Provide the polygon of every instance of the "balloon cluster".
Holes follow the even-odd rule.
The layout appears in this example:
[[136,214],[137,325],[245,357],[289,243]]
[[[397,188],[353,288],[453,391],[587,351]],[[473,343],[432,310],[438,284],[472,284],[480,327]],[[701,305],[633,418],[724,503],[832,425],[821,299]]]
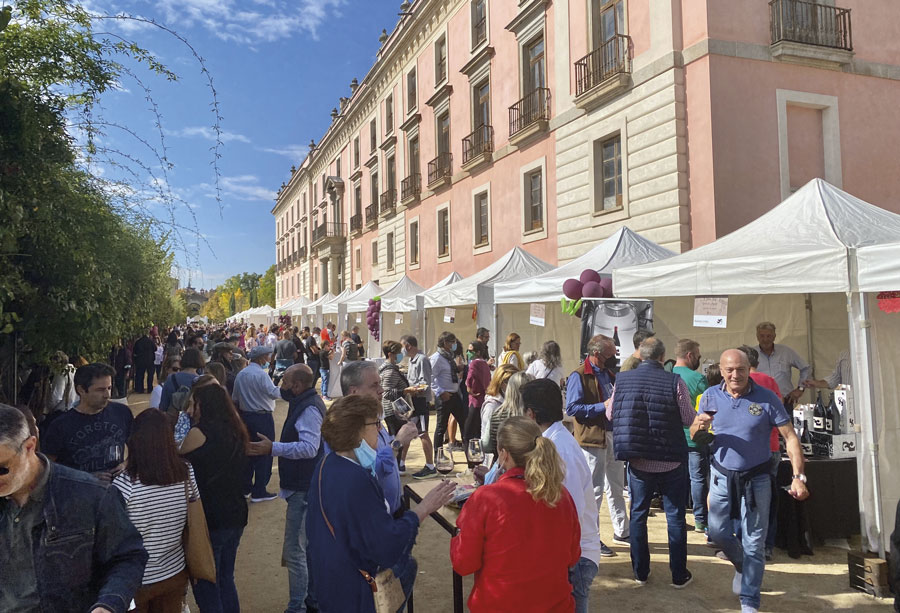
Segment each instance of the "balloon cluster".
[[611,277],[602,277],[595,269],[585,269],[578,279],[571,278],[566,280],[563,285],[563,292],[566,298],[562,299],[562,312],[581,318],[582,298],[604,298],[613,297]]
[[381,307],[381,301],[380,297],[376,297],[369,300],[366,315],[367,326],[375,341],[380,341],[379,318]]

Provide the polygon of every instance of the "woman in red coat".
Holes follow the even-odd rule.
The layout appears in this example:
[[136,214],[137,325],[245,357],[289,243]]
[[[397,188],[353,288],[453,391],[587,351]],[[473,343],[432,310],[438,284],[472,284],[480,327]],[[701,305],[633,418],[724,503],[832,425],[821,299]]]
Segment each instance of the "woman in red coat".
[[498,432],[498,462],[505,471],[496,483],[477,489],[465,504],[457,522],[460,531],[451,541],[451,560],[455,571],[461,575],[475,574],[475,584],[467,602],[472,613],[506,611],[545,613],[573,612],[575,604],[567,571],[579,561],[581,530],[573,501],[563,485],[564,472],[561,460],[552,441],[543,437],[535,422],[525,417],[511,417],[502,424]]

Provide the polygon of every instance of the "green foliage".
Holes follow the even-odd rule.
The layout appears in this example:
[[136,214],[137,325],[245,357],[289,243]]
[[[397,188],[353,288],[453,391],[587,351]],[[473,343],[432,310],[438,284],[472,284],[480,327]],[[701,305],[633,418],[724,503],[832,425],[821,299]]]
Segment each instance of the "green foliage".
[[258,297],[260,304],[274,307],[276,304],[276,267],[273,263],[266,271],[259,282]]

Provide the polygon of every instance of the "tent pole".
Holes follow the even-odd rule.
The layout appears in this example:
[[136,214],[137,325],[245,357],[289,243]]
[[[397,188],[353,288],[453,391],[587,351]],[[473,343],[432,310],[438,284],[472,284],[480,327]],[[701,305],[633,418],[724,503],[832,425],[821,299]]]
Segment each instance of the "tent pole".
[[811,367],[811,378],[815,378],[816,369],[814,353],[813,326],[813,308],[811,294],[806,292],[805,297],[806,318],[807,328],[807,340],[808,360]]

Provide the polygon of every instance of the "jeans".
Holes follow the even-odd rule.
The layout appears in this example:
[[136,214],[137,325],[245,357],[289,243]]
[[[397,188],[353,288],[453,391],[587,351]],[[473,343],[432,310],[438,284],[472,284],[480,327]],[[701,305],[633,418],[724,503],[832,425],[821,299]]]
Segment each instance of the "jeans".
[[[778,496],[772,498],[770,505],[769,521],[766,538],[766,550],[774,549],[777,530]],[[781,460],[781,452],[772,452],[770,459],[770,475],[774,484],[777,486],[777,476],[778,470]]]
[[197,581],[193,588],[194,597],[202,613],[239,613],[240,605],[237,591],[234,580],[234,568],[238,548],[243,531],[243,527],[210,530],[209,534],[217,570],[215,584],[202,580]]
[[449,399],[441,401],[436,411],[437,422],[435,433],[434,444],[435,448],[444,446],[443,440],[446,433],[449,420],[451,414],[455,417],[461,432],[466,432],[465,426],[466,420],[466,408],[463,404],[459,393],[451,393]]
[[582,450],[591,472],[595,498],[599,509],[601,505],[604,493],[606,494],[609,511],[614,530],[614,535],[627,540],[629,537],[628,514],[623,492],[625,487],[625,467],[623,462],[615,460],[613,445],[612,432],[606,432],[606,448],[590,447],[583,447]]
[[319,371],[321,375],[321,395],[324,399],[328,397],[328,392],[330,377],[330,369],[321,369],[320,367]]
[[317,357],[313,358],[311,357],[307,359],[307,366],[312,370],[313,376],[312,388],[314,389],[316,384],[320,377],[320,361]]
[[[267,495],[267,488],[272,472],[273,459],[271,455],[249,457],[248,467],[244,482],[244,493],[250,493],[252,497],[259,498]],[[263,434],[270,440],[275,440],[275,428],[273,414],[268,412],[264,413],[241,412],[241,416],[248,430],[250,441],[256,440],[257,433]]]
[[572,593],[575,600],[575,613],[588,613],[589,609],[589,597],[591,584],[598,572],[598,565],[588,558],[581,557],[574,567],[569,569],[569,580],[572,586]]
[[709,489],[709,472],[710,468],[709,457],[709,450],[707,446],[689,448],[690,491],[693,505],[693,522],[708,525],[707,497]]
[[307,492],[295,491],[287,497],[287,511],[286,515],[282,556],[289,573],[289,590],[290,600],[285,613],[303,613],[307,610],[305,605],[308,588],[309,577],[306,551],[308,541],[305,528],[305,520],[307,509]]
[[730,516],[731,507],[727,478],[713,467],[711,471],[711,477],[709,501],[709,536],[717,546],[721,548],[738,572],[742,572],[742,579],[740,599],[742,605],[760,608],[760,593],[765,565],[764,546],[769,514],[771,495],[771,477],[767,474],[757,475],[750,482],[755,498],[755,509],[749,508],[745,497],[741,496],[741,540],[734,535],[734,523]]
[[667,518],[669,557],[669,564],[673,582],[677,584],[685,580],[688,573],[686,566],[687,552],[687,537],[685,519],[686,497],[686,467],[682,464],[673,470],[662,473],[651,473],[638,470],[629,465],[628,470],[629,483],[632,499],[630,530],[630,549],[634,575],[636,579],[645,580],[650,573],[650,554],[648,542],[647,523],[651,500],[656,492],[661,494]]

